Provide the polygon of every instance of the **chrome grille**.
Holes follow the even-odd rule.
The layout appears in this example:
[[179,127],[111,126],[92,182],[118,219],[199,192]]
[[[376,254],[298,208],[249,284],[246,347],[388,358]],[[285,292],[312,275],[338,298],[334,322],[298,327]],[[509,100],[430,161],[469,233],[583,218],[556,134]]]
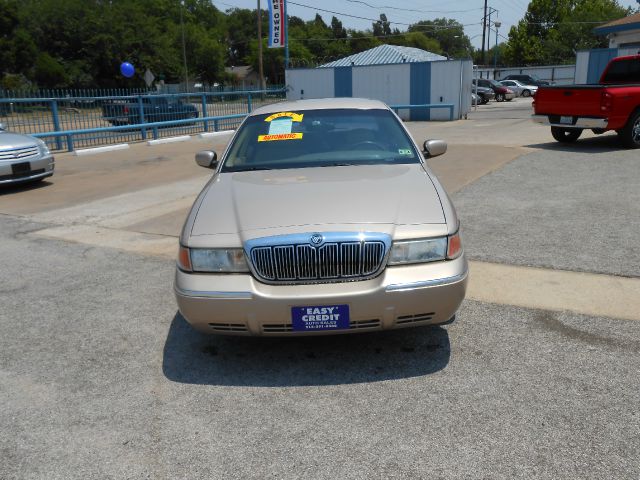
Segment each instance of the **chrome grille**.
[[[341,234],[326,234],[327,241],[318,246],[309,243],[309,235],[296,235],[258,239],[247,242],[246,250],[251,261],[254,273],[261,279],[270,282],[306,283],[356,280],[371,277],[380,271],[390,243],[388,236],[381,234],[367,234],[364,239],[362,234]],[[292,242],[284,244],[287,240]]]
[[32,146],[30,147],[18,148],[7,150],[0,150],[0,161],[12,161],[26,159],[39,155],[39,150],[38,146]]

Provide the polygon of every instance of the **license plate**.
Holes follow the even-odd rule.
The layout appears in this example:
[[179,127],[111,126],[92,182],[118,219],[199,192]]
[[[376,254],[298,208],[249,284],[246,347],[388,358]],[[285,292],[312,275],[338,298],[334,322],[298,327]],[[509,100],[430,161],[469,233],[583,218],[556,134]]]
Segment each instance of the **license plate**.
[[300,306],[292,307],[292,331],[317,331],[349,329],[349,305],[324,305],[322,306]]
[[571,125],[573,122],[573,117],[571,116],[561,116],[560,119],[560,123],[562,124],[566,124]]
[[31,167],[29,162],[23,162],[21,163],[12,164],[11,166],[13,175],[19,175],[28,173],[31,171]]

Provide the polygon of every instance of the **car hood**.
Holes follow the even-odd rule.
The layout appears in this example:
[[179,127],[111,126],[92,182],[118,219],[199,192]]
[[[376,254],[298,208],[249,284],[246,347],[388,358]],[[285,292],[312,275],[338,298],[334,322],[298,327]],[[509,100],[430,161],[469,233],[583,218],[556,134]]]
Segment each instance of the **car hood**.
[[0,132],[0,150],[34,146],[39,144],[38,140],[32,137],[25,135],[13,133],[5,132]]
[[191,235],[235,234],[243,232],[243,237],[260,236],[260,230],[298,226],[315,225],[319,230],[349,225],[387,224],[396,225],[445,224],[445,219],[440,199],[431,179],[420,163],[407,165],[376,165],[333,167],[226,173],[218,174],[207,187],[192,228]]

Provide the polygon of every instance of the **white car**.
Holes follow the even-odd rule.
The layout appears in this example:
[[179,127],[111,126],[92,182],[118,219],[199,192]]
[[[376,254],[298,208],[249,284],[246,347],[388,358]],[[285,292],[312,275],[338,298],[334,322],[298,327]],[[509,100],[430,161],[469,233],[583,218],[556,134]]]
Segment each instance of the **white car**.
[[499,82],[502,85],[514,91],[518,97],[529,97],[533,95],[537,92],[538,86],[532,85],[526,85],[516,80],[504,80]]
[[54,174],[54,158],[43,141],[30,136],[6,131],[5,125],[0,122],[0,185],[23,183],[35,183]]

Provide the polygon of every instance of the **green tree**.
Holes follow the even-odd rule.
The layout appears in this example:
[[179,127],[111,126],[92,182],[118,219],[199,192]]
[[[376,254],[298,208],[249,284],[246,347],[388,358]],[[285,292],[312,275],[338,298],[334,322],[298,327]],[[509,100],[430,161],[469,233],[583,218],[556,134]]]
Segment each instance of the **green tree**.
[[427,37],[437,40],[443,54],[446,54],[451,57],[464,58],[469,57],[472,50],[470,40],[464,33],[464,26],[454,19],[441,18],[437,18],[433,20],[423,20],[411,25],[408,32],[417,32],[421,33]]
[[621,6],[616,0],[532,0],[523,19],[510,29],[509,40],[504,53],[508,65],[539,64],[560,64],[574,62],[577,50],[604,47],[608,44],[606,38],[594,35],[593,30],[598,24],[621,18],[629,14],[631,10]]

